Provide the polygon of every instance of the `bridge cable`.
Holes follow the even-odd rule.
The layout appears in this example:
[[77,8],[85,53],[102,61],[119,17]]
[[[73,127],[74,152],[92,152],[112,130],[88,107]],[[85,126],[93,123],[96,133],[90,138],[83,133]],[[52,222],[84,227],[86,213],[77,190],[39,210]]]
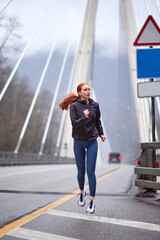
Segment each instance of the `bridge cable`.
[[[107,159],[106,158],[108,155],[110,151],[111,153],[111,147],[108,136],[107,131],[105,127],[104,120],[103,122],[103,118],[101,115],[101,120],[103,128],[104,134],[106,136],[106,140],[103,144],[100,139],[99,137],[98,139],[100,147],[100,156],[102,155],[105,156],[101,159]],[[97,99],[96,94],[94,88],[92,90],[92,95],[95,101],[97,102]],[[103,162],[102,160],[100,161]],[[104,162],[106,162],[105,160]]]
[[[81,70],[83,65],[83,61],[85,48],[87,36],[88,29],[91,13],[92,15],[91,9],[92,5],[92,1],[89,2],[89,8],[87,5],[88,5],[86,1],[86,11],[87,11],[87,6],[88,8],[88,10],[89,14],[87,14],[87,18],[85,22],[85,28],[84,33],[82,30],[82,34],[84,34],[83,42],[81,50],[81,56],[79,66],[80,66],[78,70],[78,75],[77,80],[78,78],[78,83],[80,83],[80,75],[82,71]],[[70,127],[67,133],[67,138],[66,142],[69,146],[69,143],[71,139],[71,132],[72,128]],[[86,16],[86,12],[85,13],[85,18]]]
[[[107,132],[104,124],[103,118],[101,115],[101,120],[103,128],[104,134],[106,136],[106,140],[102,145],[102,142],[101,142],[99,137],[98,140],[100,147],[100,159],[102,155],[101,163],[103,158],[104,160],[110,151],[111,153],[111,148]],[[94,70],[93,71],[94,66],[94,62],[95,46],[95,32],[94,35],[92,47],[91,59],[90,60],[91,62],[89,84],[91,86],[92,90],[92,95],[94,100],[97,101],[97,99],[95,91],[93,86]]]
[[[149,134],[148,133],[148,129],[150,129],[150,125],[148,117],[149,117],[149,111],[147,107],[147,106],[149,103],[150,102],[146,100],[148,99],[141,99],[140,103],[139,101],[140,110],[141,108],[140,121],[141,125],[143,129],[143,133],[144,139],[143,141],[147,141],[145,140],[148,139]],[[139,10],[139,13],[140,19],[141,25],[137,19],[137,23],[136,21],[137,25],[137,32],[140,31],[141,27],[143,24],[144,18],[142,12],[142,10],[139,4],[141,3],[137,2],[138,12]],[[136,19],[136,15],[134,11],[135,17]],[[146,121],[146,117],[147,119],[147,124]]]
[[[58,152],[60,145],[62,134],[64,126],[66,115],[67,112],[65,111],[63,111],[60,125],[57,139],[56,148],[54,155],[57,156],[58,156]],[[78,54],[79,47],[79,43],[81,42],[79,42],[77,47],[73,62],[70,76],[69,81],[68,87],[66,93],[66,95],[70,93],[68,92],[70,92],[73,79],[75,67]]]
[[67,59],[69,52],[70,46],[70,42],[68,42],[65,53],[61,69],[57,83],[55,91],[52,102],[49,114],[47,121],[47,122],[43,136],[40,149],[39,154],[40,155],[42,155],[43,151],[47,136],[51,121],[55,105],[58,94],[58,93],[62,79],[62,78],[64,71]]
[[[157,103],[158,113],[160,117],[160,99],[159,98],[155,98],[155,102]],[[148,0],[146,0],[147,8],[149,16],[150,14],[151,16],[151,12],[149,7]],[[156,125],[155,128],[156,139],[158,139],[158,130]],[[156,0],[155,3],[157,7],[159,13],[160,15],[160,10],[158,6],[158,2]],[[151,100],[149,97],[149,105],[151,111]],[[151,121],[151,113],[150,115],[150,123]],[[149,82],[149,79],[148,80]]]
[[3,8],[0,12],[1,15],[11,3],[13,0],[10,0]]
[[[151,102],[149,98],[148,99],[144,98],[145,99],[141,100],[141,105],[143,105],[142,109],[144,109],[144,114],[142,115],[143,119],[143,123],[147,123],[146,122],[146,118],[148,121],[147,120],[148,124],[148,129],[146,124],[145,124],[144,129],[145,127],[146,138],[147,140],[147,134],[149,137],[149,140],[150,142],[152,137],[151,132],[151,113],[150,115],[151,107]],[[143,17],[142,10],[142,8],[140,8],[140,12],[142,21],[143,24],[145,17]],[[149,6],[147,0],[145,1],[146,3],[146,7],[149,14],[150,14]],[[149,129],[149,131],[148,135],[147,133]],[[144,78],[143,81],[145,81]],[[145,113],[145,117],[144,115]]]
[[38,96],[40,91],[40,89],[44,80],[49,65],[54,51],[56,46],[59,35],[61,29],[60,25],[61,26],[63,22],[63,18],[61,18],[61,21],[58,27],[58,31],[56,37],[54,37],[52,45],[46,62],[42,73],[34,96],[30,107],[24,124],[18,141],[16,148],[14,152],[14,153],[18,153],[19,149],[20,146],[22,141],[27,127],[34,107]]
[[[63,62],[62,65],[59,76],[56,87],[53,98],[49,114],[47,122],[43,136],[40,149],[39,154],[40,155],[42,155],[44,147],[48,133],[49,128],[55,105],[58,94],[58,93],[62,79],[66,63],[69,52],[70,47],[71,37],[68,41],[66,49],[64,56]],[[73,21],[74,23],[76,22],[74,21]]]
[[151,15],[151,12],[149,7],[148,0],[144,0],[146,1],[146,4],[149,15]]
[[[72,67],[69,80],[68,87],[66,93],[66,95],[70,93],[72,85],[73,81],[74,74],[76,65],[77,59],[79,52],[79,46],[81,41],[81,37],[83,29],[84,28],[82,28],[80,36],[77,42],[76,50],[74,55],[73,64],[72,62]],[[60,142],[61,142],[62,134],[65,122],[65,118],[66,118],[67,111],[63,111],[60,125],[57,139],[55,152],[54,155],[54,156],[58,156],[59,152]]]
[[160,4],[158,0],[155,0],[156,4],[159,14],[160,14]]
[[50,1],[47,7],[44,11],[41,17],[39,22],[33,31],[23,51],[11,73],[5,85],[0,94],[0,101],[1,101],[7,89],[15,74],[25,54],[32,41],[38,30],[47,13],[50,6],[53,1],[51,0]]

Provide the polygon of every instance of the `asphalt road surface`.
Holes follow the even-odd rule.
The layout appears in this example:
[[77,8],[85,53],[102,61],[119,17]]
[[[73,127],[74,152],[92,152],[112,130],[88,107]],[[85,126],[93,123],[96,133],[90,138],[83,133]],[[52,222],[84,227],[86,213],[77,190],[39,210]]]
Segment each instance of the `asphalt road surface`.
[[148,240],[152,239],[156,240],[160,240],[160,202],[159,195],[148,195],[145,198],[138,194],[139,190],[134,187],[134,165],[106,164],[104,165],[98,165],[96,170],[97,180],[96,210],[93,215],[86,213],[86,209],[89,202],[88,180],[86,175],[86,189],[87,193],[85,206],[80,208],[77,204],[78,195],[78,187],[76,177],[76,169],[75,165],[52,165],[28,166],[0,167],[0,237],[4,240],[29,239],[33,240],[62,239],[91,239],[99,240],[103,239],[114,240],[137,240]]

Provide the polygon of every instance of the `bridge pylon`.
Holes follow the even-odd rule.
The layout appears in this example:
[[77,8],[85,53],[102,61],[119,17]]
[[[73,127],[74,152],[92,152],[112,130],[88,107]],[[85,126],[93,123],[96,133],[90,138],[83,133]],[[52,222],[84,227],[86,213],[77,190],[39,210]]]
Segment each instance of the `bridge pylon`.
[[[76,93],[76,89],[78,84],[82,82],[86,82],[88,71],[90,58],[92,50],[93,43],[94,37],[95,24],[96,14],[98,4],[98,0],[88,0],[86,10],[85,16],[81,38],[75,69],[72,84],[71,92],[72,92]],[[69,112],[67,112],[65,120],[61,142],[60,150],[59,151],[59,155],[62,157],[72,157],[74,156],[73,151],[73,141],[71,135],[72,134],[71,125],[69,117]]]
[[131,72],[132,82],[133,91],[138,122],[140,142],[146,142],[150,140],[151,140],[151,122],[149,118],[150,114],[150,104],[148,99],[138,99],[137,94],[137,84],[139,81],[139,79],[137,79],[136,70],[136,51],[134,46],[133,45],[134,42],[138,33],[137,30],[135,16],[133,5],[133,2],[130,0],[121,0],[120,2],[123,16],[126,33],[127,42],[128,48],[128,53]]

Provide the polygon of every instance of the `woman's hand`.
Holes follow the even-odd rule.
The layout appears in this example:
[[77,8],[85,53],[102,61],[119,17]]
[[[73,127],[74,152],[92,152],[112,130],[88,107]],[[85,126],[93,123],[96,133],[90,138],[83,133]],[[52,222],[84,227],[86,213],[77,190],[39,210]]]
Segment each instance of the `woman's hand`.
[[85,117],[88,118],[89,118],[89,110],[87,109],[83,111]]
[[101,140],[104,142],[106,139],[107,138],[103,135],[101,135]]

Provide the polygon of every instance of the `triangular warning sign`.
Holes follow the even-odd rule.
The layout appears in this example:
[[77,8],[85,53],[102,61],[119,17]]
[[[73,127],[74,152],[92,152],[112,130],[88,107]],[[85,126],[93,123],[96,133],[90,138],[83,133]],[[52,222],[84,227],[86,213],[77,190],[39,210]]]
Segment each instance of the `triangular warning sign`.
[[160,29],[159,27],[152,16],[150,15],[147,19],[141,30],[138,35],[134,43],[134,46],[145,46],[160,45]]

